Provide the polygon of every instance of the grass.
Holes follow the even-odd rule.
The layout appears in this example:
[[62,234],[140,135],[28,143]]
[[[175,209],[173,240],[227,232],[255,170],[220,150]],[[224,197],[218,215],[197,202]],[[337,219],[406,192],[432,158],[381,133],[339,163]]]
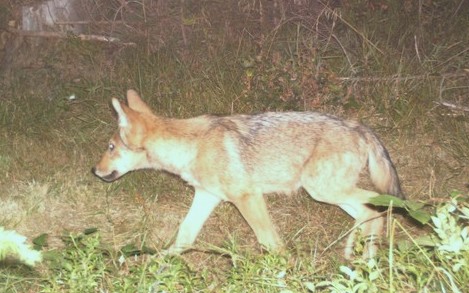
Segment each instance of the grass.
[[[128,292],[207,292],[396,292],[420,291],[464,292],[468,289],[466,281],[469,274],[465,268],[469,257],[467,253],[469,241],[467,221],[469,214],[469,203],[463,199],[456,193],[448,203],[439,206],[432,218],[432,232],[426,236],[415,238],[408,233],[399,221],[391,219],[392,235],[402,228],[409,237],[389,244],[389,252],[384,251],[375,259],[365,260],[358,258],[351,263],[334,269],[338,272],[318,266],[313,255],[307,257],[288,253],[282,255],[268,254],[251,254],[239,251],[234,242],[224,248],[215,247],[209,251],[202,262],[219,263],[216,267],[206,266],[194,269],[185,258],[156,256],[148,257],[148,250],[128,246],[124,249],[116,251],[103,242],[96,229],[90,229],[79,234],[69,234],[61,236],[65,247],[57,251],[49,251],[44,254],[48,260],[47,271],[35,279],[41,292],[88,292],[93,291]],[[22,291],[14,281],[18,276],[9,267],[3,275],[5,288]],[[219,266],[226,261],[229,265]]]
[[[459,195],[467,194],[469,146],[468,114],[460,106],[468,106],[467,66],[469,58],[467,8],[451,1],[390,3],[370,1],[348,1],[339,11],[323,13],[318,28],[308,8],[294,17],[286,16],[278,26],[252,25],[252,18],[261,23],[260,8],[244,1],[237,1],[243,12],[233,11],[233,18],[221,19],[218,4],[196,7],[169,7],[169,23],[159,23],[153,19],[145,28],[129,20],[150,19],[151,7],[134,7],[123,14],[129,21],[127,27],[115,26],[120,36],[139,43],[137,48],[78,41],[72,38],[39,43],[39,51],[30,38],[23,40],[3,75],[0,98],[0,226],[27,236],[42,252],[44,261],[35,267],[24,266],[12,256],[0,264],[0,286],[6,292],[417,292],[464,292],[468,290],[467,203],[461,196],[449,196],[453,190],[460,190]],[[204,227],[194,251],[172,258],[160,254],[170,244],[191,202],[193,190],[177,178],[153,171],[135,172],[112,184],[104,184],[89,172],[104,150],[107,140],[116,127],[109,103],[112,96],[122,97],[128,88],[135,88],[160,116],[187,117],[208,113],[223,114],[294,110],[316,110],[361,120],[375,129],[385,143],[396,165],[408,199],[432,204],[424,210],[435,217],[426,225],[415,224],[408,215],[389,218],[390,236],[375,261],[339,259],[340,243],[331,247],[350,227],[349,219],[338,209],[316,203],[302,193],[295,197],[269,196],[268,205],[288,249],[284,255],[261,253],[250,229],[232,205],[222,204],[214,213]],[[456,110],[437,103],[455,104]],[[458,249],[451,247],[452,243],[464,243]],[[178,18],[180,11],[184,11],[184,20]],[[146,9],[147,15],[137,15]]]

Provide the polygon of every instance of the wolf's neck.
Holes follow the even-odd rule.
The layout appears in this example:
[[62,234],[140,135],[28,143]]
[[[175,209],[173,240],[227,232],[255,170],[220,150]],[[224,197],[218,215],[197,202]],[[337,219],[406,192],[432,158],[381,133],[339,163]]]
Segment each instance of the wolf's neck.
[[197,138],[200,134],[200,127],[196,127],[191,119],[186,120],[172,119],[163,119],[159,118],[155,123],[150,135],[146,141],[145,147],[148,153],[149,159],[153,168],[158,169],[162,169],[174,174],[181,175],[188,170],[196,156],[198,151]]

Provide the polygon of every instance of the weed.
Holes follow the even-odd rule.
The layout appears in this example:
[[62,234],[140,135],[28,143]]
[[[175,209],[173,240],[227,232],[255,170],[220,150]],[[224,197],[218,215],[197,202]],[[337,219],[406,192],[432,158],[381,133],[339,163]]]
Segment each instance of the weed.
[[104,251],[101,246],[99,234],[92,235],[68,235],[63,238],[66,244],[66,248],[58,253],[48,253],[52,260],[51,267],[51,275],[49,280],[43,285],[42,292],[59,292],[63,291],[74,292],[90,292],[102,289],[107,267]]

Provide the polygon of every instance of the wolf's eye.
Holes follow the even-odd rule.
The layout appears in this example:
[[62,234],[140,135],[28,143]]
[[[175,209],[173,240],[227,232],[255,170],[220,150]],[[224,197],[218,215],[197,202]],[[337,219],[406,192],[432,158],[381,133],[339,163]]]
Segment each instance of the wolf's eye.
[[109,151],[113,151],[115,149],[115,145],[113,143],[109,143],[108,147]]

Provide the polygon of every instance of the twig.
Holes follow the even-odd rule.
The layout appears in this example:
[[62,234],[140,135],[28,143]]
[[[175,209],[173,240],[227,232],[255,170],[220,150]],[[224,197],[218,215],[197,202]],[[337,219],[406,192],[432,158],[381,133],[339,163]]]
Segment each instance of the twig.
[[375,44],[370,40],[362,33],[350,23],[346,20],[338,13],[333,9],[332,9],[326,5],[325,4],[325,9],[326,9],[335,17],[339,19],[347,26],[353,31],[357,34],[367,43],[376,50],[383,55],[385,54],[381,49],[380,50],[376,44]]
[[443,101],[441,102],[435,102],[437,101],[433,102],[438,105],[444,106],[449,108],[453,110],[457,110],[467,112],[469,112],[469,107],[456,105],[455,104]]
[[[10,32],[24,36],[32,37],[53,38],[67,38],[71,36],[66,33],[57,32],[39,31],[32,31],[20,30],[9,28]],[[136,44],[132,42],[128,43],[123,43],[117,38],[113,37],[109,37],[101,35],[95,35],[80,34],[76,35],[71,35],[84,41],[96,41],[114,43],[121,43],[128,46],[136,46]]]
[[454,18],[457,14],[461,7],[464,1],[465,0],[461,0],[458,6],[455,10],[451,17],[452,18]]
[[439,78],[444,77],[442,78],[453,77],[461,77],[469,75],[464,72],[459,72],[457,73],[448,73],[435,75],[431,74],[414,75],[406,76],[398,76],[376,77],[339,77],[336,79],[342,81],[363,82],[396,81],[418,80],[430,78]]
[[414,35],[414,45],[417,57],[419,61],[419,63],[422,63],[419,52],[417,37],[418,36]]
[[98,25],[109,25],[122,24],[123,22],[124,21],[120,21],[114,20],[116,21],[55,21],[54,24],[57,25],[91,25],[89,24]]

